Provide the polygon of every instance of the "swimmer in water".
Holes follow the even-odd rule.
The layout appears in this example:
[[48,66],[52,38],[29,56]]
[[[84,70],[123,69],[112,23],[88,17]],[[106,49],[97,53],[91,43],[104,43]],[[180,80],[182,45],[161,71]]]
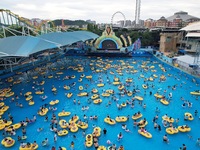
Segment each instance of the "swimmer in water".
[[44,129],[42,128],[38,128],[37,131],[40,132]]
[[106,142],[108,145],[112,144],[110,140],[106,140],[108,141]]

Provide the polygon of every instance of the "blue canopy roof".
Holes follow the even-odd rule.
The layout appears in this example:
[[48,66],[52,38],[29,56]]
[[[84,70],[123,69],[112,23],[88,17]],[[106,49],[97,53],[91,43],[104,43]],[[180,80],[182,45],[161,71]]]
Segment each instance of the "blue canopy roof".
[[90,39],[94,39],[98,37],[99,36],[91,32],[85,31],[75,31],[73,32],[57,32],[45,34],[36,37],[28,36],[13,36],[1,39],[0,40],[0,57],[13,56],[25,57],[29,57],[29,55],[42,51],[55,48],[62,46],[70,45],[79,41],[85,41]]
[[73,35],[80,38],[82,42],[83,41],[90,40],[91,39],[95,39],[99,37],[98,35],[91,32],[85,31],[75,31],[71,33],[75,34]]
[[69,35],[64,34],[66,33],[60,32],[53,32],[51,33],[43,34],[39,36],[38,37],[42,39],[49,40],[47,41],[52,41],[58,43],[62,46],[68,45],[74,43],[78,41],[80,41],[79,38],[74,37]]
[[56,44],[52,42],[49,42],[39,38],[30,36],[12,36],[10,37],[4,38],[0,40],[0,57],[12,56],[27,57],[32,54],[41,51],[45,50],[50,49],[56,48],[60,46],[59,44]]
[[55,32],[44,34],[43,34],[37,37],[44,39],[58,43],[62,45],[63,46],[69,45],[75,43],[79,41],[84,41],[92,39],[95,39],[99,36],[91,32],[85,31],[74,31],[72,32]]

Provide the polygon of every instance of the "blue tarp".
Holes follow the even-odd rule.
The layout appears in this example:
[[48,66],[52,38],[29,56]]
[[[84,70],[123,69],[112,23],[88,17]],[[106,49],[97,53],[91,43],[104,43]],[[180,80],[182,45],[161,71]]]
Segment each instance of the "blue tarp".
[[180,49],[178,52],[178,54],[183,54],[183,55],[187,52],[183,49]]
[[194,69],[197,69],[198,67],[198,65],[190,65],[188,66]]

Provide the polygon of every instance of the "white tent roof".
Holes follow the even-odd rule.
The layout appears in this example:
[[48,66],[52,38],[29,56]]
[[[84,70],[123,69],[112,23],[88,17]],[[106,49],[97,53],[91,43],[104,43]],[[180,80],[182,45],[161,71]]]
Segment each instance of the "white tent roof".
[[189,33],[187,33],[186,37],[200,37],[200,32],[191,33],[193,32]]
[[196,22],[192,23],[185,27],[179,30],[192,31],[200,31],[200,21],[198,22]]
[[189,55],[183,55],[185,56],[174,57],[176,58],[180,61],[184,62],[188,64],[193,64],[194,62],[194,57],[193,57]]

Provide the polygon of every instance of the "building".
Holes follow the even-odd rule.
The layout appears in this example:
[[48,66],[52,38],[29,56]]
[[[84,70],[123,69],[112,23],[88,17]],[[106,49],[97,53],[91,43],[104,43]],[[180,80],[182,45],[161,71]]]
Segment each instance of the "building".
[[160,51],[163,52],[177,52],[181,49],[187,52],[191,53],[195,53],[199,55],[200,55],[200,21],[198,22],[190,23],[189,25],[179,30],[166,29],[161,32],[160,37]]
[[179,12],[173,13],[175,14],[167,18],[168,21],[172,22],[178,18],[179,19],[188,24],[192,22],[200,21],[200,19],[197,17],[189,15],[188,12],[181,11]]
[[146,21],[142,20],[139,20],[139,24],[135,24],[137,23],[134,21],[132,22],[132,26],[136,28],[140,28],[144,27],[144,22]]
[[156,26],[156,21],[150,18],[144,21],[144,27],[146,28],[150,28],[148,29],[153,28]]
[[128,27],[132,26],[132,24],[131,20],[126,20],[124,24],[124,20],[121,20],[116,22],[119,24],[115,24],[119,27],[127,27],[130,26]]
[[145,22],[145,27],[148,28],[153,28],[157,27],[162,28],[179,28],[179,29],[186,26],[190,23],[198,21],[200,21],[200,18],[193,16],[188,14],[188,12],[181,11],[179,12],[173,13],[175,14],[171,16],[166,18],[163,16],[159,19],[156,21],[152,19],[147,19]]
[[179,12],[173,13],[175,14],[167,18],[168,22],[169,20],[169,27],[177,27],[181,28],[186,26],[190,23],[198,21],[200,21],[200,18],[189,15],[188,12],[181,11]]
[[130,20],[126,20],[126,27],[131,26],[132,26],[132,21]]
[[156,22],[156,27],[168,27],[168,23],[169,24],[167,19],[163,16],[158,20]]
[[180,46],[180,42],[182,37],[180,31],[176,30],[177,31],[171,31],[168,30],[161,32],[160,37],[160,46],[159,50],[162,52],[165,52],[174,53],[178,52]]
[[174,19],[172,20],[174,21],[169,21],[169,27],[173,27],[173,28],[177,27],[180,28],[184,26],[185,26],[186,22],[185,24],[182,19],[181,19],[179,15]]
[[188,52],[197,52],[197,50],[199,54],[200,50],[200,21],[198,22],[196,22],[192,23],[185,27],[181,29],[181,30],[185,36],[183,38],[181,42],[181,48],[185,49]]

